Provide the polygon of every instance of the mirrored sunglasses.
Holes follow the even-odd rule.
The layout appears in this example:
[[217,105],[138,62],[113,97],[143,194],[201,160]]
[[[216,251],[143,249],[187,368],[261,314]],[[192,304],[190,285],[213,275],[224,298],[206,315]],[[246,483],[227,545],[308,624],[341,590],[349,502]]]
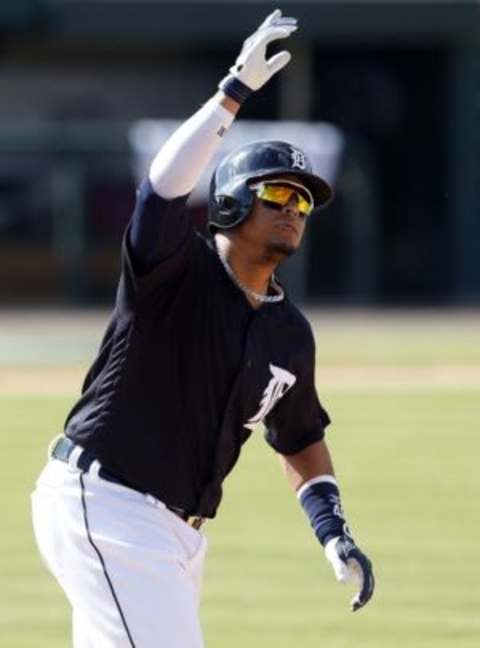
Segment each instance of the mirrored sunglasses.
[[292,196],[296,197],[299,212],[305,215],[309,215],[312,211],[314,207],[314,202],[313,197],[309,190],[302,185],[293,182],[282,180],[277,181],[271,180],[252,185],[251,189],[255,190],[256,196],[262,200],[278,206],[285,206],[290,200]]

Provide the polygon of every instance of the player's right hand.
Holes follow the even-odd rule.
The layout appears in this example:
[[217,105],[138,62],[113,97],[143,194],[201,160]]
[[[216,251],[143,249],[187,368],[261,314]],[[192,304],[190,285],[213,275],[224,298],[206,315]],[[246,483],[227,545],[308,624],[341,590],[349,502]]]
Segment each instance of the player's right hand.
[[253,91],[260,89],[267,81],[290,61],[292,55],[287,51],[282,51],[268,59],[266,57],[266,51],[268,44],[276,40],[289,37],[297,28],[297,19],[292,17],[282,17],[282,11],[278,9],[271,13],[260,26],[244,43],[241,51],[234,65],[230,69],[230,74],[236,78]]
[[350,581],[355,583],[358,587],[358,592],[352,600],[351,605],[352,611],[356,611],[365,605],[373,595],[375,584],[371,562],[356,545],[349,535],[346,534],[332,539],[325,545],[325,553],[327,560],[331,563],[338,581],[345,583]]

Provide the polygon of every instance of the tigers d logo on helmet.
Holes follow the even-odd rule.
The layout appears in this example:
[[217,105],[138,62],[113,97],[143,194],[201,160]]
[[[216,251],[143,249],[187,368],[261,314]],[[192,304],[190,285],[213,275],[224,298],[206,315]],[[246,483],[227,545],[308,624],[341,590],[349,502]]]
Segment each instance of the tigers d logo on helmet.
[[307,166],[305,154],[301,150],[297,149],[292,146],[291,149],[292,164],[290,168],[295,169],[306,170]]

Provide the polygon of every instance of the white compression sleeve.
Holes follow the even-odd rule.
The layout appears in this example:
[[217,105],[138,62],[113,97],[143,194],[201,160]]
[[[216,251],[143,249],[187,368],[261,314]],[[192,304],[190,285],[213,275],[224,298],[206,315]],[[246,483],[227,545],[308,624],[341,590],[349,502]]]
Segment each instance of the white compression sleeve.
[[224,134],[234,120],[234,115],[218,103],[217,99],[212,99],[177,129],[164,145],[154,159],[150,168],[149,177],[155,192],[161,197],[169,200],[190,193],[196,184],[205,168],[221,142]]

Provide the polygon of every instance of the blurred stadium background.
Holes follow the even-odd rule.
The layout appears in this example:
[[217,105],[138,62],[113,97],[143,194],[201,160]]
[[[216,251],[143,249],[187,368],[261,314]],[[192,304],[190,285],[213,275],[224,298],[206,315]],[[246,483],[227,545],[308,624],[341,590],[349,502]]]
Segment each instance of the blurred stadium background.
[[[376,601],[358,617],[347,616],[347,593],[337,587],[271,456],[257,438],[248,445],[239,469],[227,483],[226,500],[218,521],[207,526],[211,547],[202,613],[209,648],[312,646],[327,641],[335,648],[476,647],[480,644],[480,599],[477,570],[480,364],[480,3],[471,1],[308,1],[304,2],[113,0],[0,0],[0,500],[3,522],[0,538],[0,647],[58,647],[68,645],[69,608],[41,566],[31,537],[28,496],[44,458],[47,440],[57,433],[99,341],[116,286],[121,236],[133,205],[135,183],[149,156],[170,130],[212,94],[249,31],[276,5],[300,18],[301,31],[290,43],[295,58],[287,70],[247,103],[232,139],[255,138],[274,128],[318,153],[317,167],[334,179],[337,199],[310,227],[305,247],[285,268],[282,278],[313,321],[317,339],[319,391],[334,421],[330,435],[352,525],[375,561],[380,584]],[[192,206],[199,229],[205,222],[205,195],[200,191]]]

